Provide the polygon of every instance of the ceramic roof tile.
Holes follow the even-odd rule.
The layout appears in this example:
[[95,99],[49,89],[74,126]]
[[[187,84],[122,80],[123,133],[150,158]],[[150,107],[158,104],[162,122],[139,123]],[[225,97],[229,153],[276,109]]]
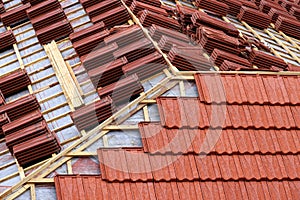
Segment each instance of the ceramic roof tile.
[[[171,128],[180,128],[184,127],[195,128],[205,128],[209,127],[216,128],[257,128],[267,129],[271,128],[282,129],[299,128],[300,121],[299,107],[290,105],[283,106],[279,105],[261,105],[253,104],[255,105],[232,104],[209,104],[201,103],[198,98],[174,97],[161,97],[157,99],[157,101],[162,125]],[[191,110],[197,111],[197,114],[193,115]]]
[[300,181],[219,181],[191,181],[149,182],[106,182],[99,176],[69,175],[59,175],[54,178],[56,188],[57,200],[78,199],[83,196],[87,199],[139,199],[152,200],[156,199],[160,200],[167,199],[233,199],[254,199],[296,199],[299,197],[300,185]]
[[200,102],[211,103],[217,103],[226,102],[230,104],[236,103],[239,104],[290,104],[294,105],[300,103],[300,98],[299,94],[294,91],[300,91],[299,84],[299,76],[289,76],[267,75],[241,75],[223,74],[219,75],[211,74],[196,74],[195,77],[199,95]]
[[181,129],[168,129],[163,127],[157,122],[153,123],[146,122],[144,123],[139,123],[139,127],[145,152],[154,153],[163,153],[161,154],[170,153],[195,153],[197,154],[205,152],[205,148],[209,148],[209,152],[220,154],[230,154],[234,153],[245,154],[252,154],[256,153],[269,154],[275,154],[277,153],[286,154],[290,153],[295,154],[300,151],[300,147],[299,143],[300,139],[300,131],[296,130],[284,130],[242,129],[189,129],[185,128]]

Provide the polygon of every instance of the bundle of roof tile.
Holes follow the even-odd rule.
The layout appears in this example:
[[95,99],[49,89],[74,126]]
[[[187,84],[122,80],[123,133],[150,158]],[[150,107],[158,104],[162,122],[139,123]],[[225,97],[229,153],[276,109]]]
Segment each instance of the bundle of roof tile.
[[259,10],[263,12],[264,13],[268,14],[271,8],[273,8],[277,10],[286,11],[283,7],[276,3],[271,1],[263,0],[261,2],[260,0]]
[[136,15],[138,15],[139,12],[145,9],[158,14],[162,15],[167,16],[169,15],[167,11],[159,7],[154,6],[149,4],[150,3],[145,3],[135,0],[134,0],[131,5],[130,8],[132,12]]
[[226,16],[228,12],[229,8],[229,6],[224,3],[214,0],[196,0],[195,3],[196,6],[204,9],[220,16]]
[[268,27],[271,22],[271,17],[267,14],[254,9],[243,6],[242,7],[237,17],[240,21],[244,21],[251,25],[260,29],[264,29],[268,28]]
[[136,25],[133,25],[129,27],[116,33],[104,38],[104,42],[107,46],[108,45],[112,43],[116,43],[119,47],[123,47],[127,45],[128,45],[134,41],[137,41],[143,38],[144,38],[144,36],[143,32],[140,27]]
[[210,54],[212,53],[215,48],[229,52],[234,54],[238,54],[240,53],[239,46],[239,41],[237,38],[226,35],[224,32],[210,28],[204,27],[200,27],[197,29],[196,38],[198,43]]
[[243,5],[243,3],[239,1],[235,0],[223,0],[222,2],[226,4],[226,6],[227,4],[229,8],[228,10],[228,14],[229,14],[233,16],[237,16],[240,11],[240,10]]
[[246,0],[237,0],[242,3],[243,6],[249,7],[254,9],[258,9],[258,7],[254,2]]
[[281,31],[290,36],[294,37],[298,39],[300,39],[300,22],[296,20],[289,18],[281,16],[279,16],[278,19],[275,24],[275,28],[277,31]]
[[32,19],[36,17],[45,13],[47,13],[53,10],[61,8],[61,6],[58,0],[49,0],[45,1],[41,2],[43,3],[39,3],[36,5],[32,6],[32,7],[27,9],[26,12],[29,18]]
[[72,117],[74,123],[79,130],[87,129],[99,124],[107,119],[112,116],[112,115],[115,110],[115,106],[111,98],[109,96],[105,98],[83,107],[71,113],[71,119]]
[[62,21],[67,19],[67,18],[64,12],[61,8],[56,8],[58,9],[52,10],[50,11],[43,14],[42,14],[30,19],[31,22],[35,30],[38,30],[55,23],[58,22]]
[[165,28],[154,24],[150,27],[149,32],[150,35],[156,42],[160,41],[160,40],[163,35],[174,38],[175,39],[185,42],[190,42],[190,38],[186,35],[182,33],[178,32],[174,30],[169,30],[171,29]]
[[249,67],[249,68],[252,67],[251,63],[246,59],[238,56],[234,54],[228,53],[227,51],[223,51],[218,49],[214,49],[214,50],[211,55],[210,59],[212,63],[219,67],[224,61],[225,60],[226,60],[242,65]]
[[192,24],[191,18],[193,14],[194,13],[199,11],[197,10],[196,9],[181,5],[177,4],[176,7],[176,9],[178,20],[182,26],[183,29],[187,28],[188,25]]
[[99,1],[89,0],[79,0],[79,1],[84,8],[86,9],[98,3],[99,3]]
[[73,43],[73,46],[76,52],[79,56],[83,56],[97,49],[104,47],[105,45],[103,41],[106,36],[110,35],[110,32],[107,30],[105,30],[98,33],[94,33],[93,35],[86,37],[83,39]]
[[24,142],[33,138],[35,138],[39,136],[44,135],[51,132],[48,127],[46,122],[44,121],[40,121],[42,122],[39,122],[30,126],[24,128],[20,130],[13,132],[12,133],[8,135],[6,133],[5,139],[6,145],[11,153],[13,153],[13,146]]
[[226,60],[225,59],[219,67],[220,71],[235,71],[246,70],[250,70],[253,69],[246,66],[242,65]]
[[163,69],[167,68],[167,65],[165,60],[160,53],[156,52],[154,52],[147,55],[146,55],[134,60],[122,67],[124,74],[129,75],[131,75],[136,74],[140,80],[143,80],[148,78],[155,74],[156,74],[163,71]]
[[239,31],[237,29],[234,25],[210,16],[203,12],[195,12],[192,16],[191,21],[192,19],[193,24],[195,27],[204,26],[209,26],[209,27],[223,31],[227,34],[232,36],[236,37],[239,35]]
[[117,59],[122,57],[125,56],[129,63],[139,59],[148,55],[155,52],[156,50],[153,45],[151,41],[146,38],[142,39],[141,39],[135,42],[133,42],[126,46],[120,48],[114,52],[113,53],[114,58]]
[[289,12],[290,10],[293,6],[297,6],[297,4],[295,4],[295,3],[288,0],[283,0],[280,5],[284,8]]
[[69,39],[70,39],[72,43],[82,40],[83,40],[87,37],[91,36],[102,31],[106,30],[105,24],[102,22],[100,22],[82,30],[78,31],[75,32],[70,34]]
[[10,26],[20,22],[27,19],[27,15],[26,10],[30,8],[31,7],[30,3],[26,3],[28,4],[22,5],[11,10],[4,12],[6,13],[1,14],[1,20],[5,26]]
[[0,89],[2,93],[4,96],[8,96],[15,93],[27,88],[27,86],[31,84],[31,82],[25,70],[19,69],[7,75],[0,77]]
[[211,62],[209,62],[209,60],[203,56],[203,52],[202,48],[198,47],[181,47],[173,46],[168,55],[168,58],[174,66],[183,71],[205,71],[210,70],[212,66]]
[[0,51],[3,50],[4,50],[16,43],[16,40],[14,35],[12,31],[13,30],[10,30],[6,31],[2,33],[0,33]]
[[7,113],[8,116],[11,121],[17,119],[22,116],[35,110],[40,108],[40,106],[36,99],[34,95],[28,95],[26,96],[21,98],[15,101],[11,102],[8,103],[0,107],[0,114]]
[[118,49],[118,45],[116,43],[112,43],[112,44],[105,46],[102,48],[100,48],[88,54],[81,57],[80,58],[83,64],[83,65],[87,71],[92,70],[90,69],[96,68],[105,64],[113,61],[114,59],[113,52],[114,52]]
[[[104,22],[107,28],[111,28],[117,25],[120,25],[125,23],[129,21],[127,20],[130,20],[130,16],[127,10],[124,6],[118,6],[118,7],[111,9],[108,11],[91,18],[91,21],[94,23],[98,23],[102,21]],[[111,0],[107,0],[109,1]]]
[[153,24],[166,28],[176,30],[176,31],[180,30],[180,26],[181,27],[178,21],[174,19],[158,14],[147,10],[143,10],[140,15],[139,18],[139,19],[141,23],[144,27],[149,27]]
[[86,8],[86,11],[90,18],[92,18],[102,14],[110,10],[121,6],[122,5],[121,1],[117,0],[106,0],[102,1],[98,1],[100,2],[98,3]]
[[284,16],[282,17],[290,18],[296,20],[296,17],[292,15],[291,15],[285,11],[277,10],[275,8],[271,8],[268,14],[271,18],[272,19],[271,22],[274,23],[277,21],[279,16]]
[[4,125],[9,123],[10,122],[9,118],[5,112],[4,114],[0,114],[0,138],[3,138],[4,136],[3,127]]
[[283,59],[279,58],[261,51],[252,50],[251,54],[250,52],[249,61],[254,65],[255,65],[260,68],[270,68],[273,66],[283,69],[285,69],[287,68],[287,64],[285,63]]
[[126,57],[120,57],[122,58],[113,61],[102,66],[100,66],[89,71],[88,70],[88,74],[95,88],[104,87],[115,82],[116,82],[121,79],[122,76],[124,75],[121,67],[128,63]]
[[61,150],[58,140],[54,134],[52,133],[48,133],[31,139],[17,145],[13,146],[13,149],[14,155],[18,162],[20,166],[26,167],[32,165],[30,164],[36,163],[52,156],[52,154],[57,153]]
[[144,92],[144,89],[139,80],[138,76],[135,74],[133,74],[113,83],[102,88],[98,88],[98,94],[101,99],[110,96],[112,100],[115,104],[121,103],[125,103],[130,101],[134,98],[140,95],[140,93]]
[[54,1],[48,1],[50,2],[45,2],[39,3],[34,6],[27,12],[30,17],[30,20],[36,32],[38,39],[41,44],[45,44],[50,42],[53,40],[57,40],[67,36],[71,33],[73,32],[73,30],[66,16],[64,11],[60,5],[60,4]]
[[23,115],[7,124],[2,127],[3,131],[6,136],[14,133],[33,125],[43,121],[44,119],[42,114],[40,110],[38,109]]
[[165,53],[169,53],[169,52],[173,46],[174,45],[181,47],[185,47],[192,46],[190,43],[179,40],[176,39],[171,37],[165,36],[163,35],[158,43],[158,45],[163,52]]
[[290,9],[289,13],[294,16],[299,20],[300,20],[300,8],[294,6]]

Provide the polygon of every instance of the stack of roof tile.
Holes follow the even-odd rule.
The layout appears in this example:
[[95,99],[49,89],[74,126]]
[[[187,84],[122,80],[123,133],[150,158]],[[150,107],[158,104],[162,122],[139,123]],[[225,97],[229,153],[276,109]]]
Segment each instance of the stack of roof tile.
[[0,51],[12,46],[12,45],[16,43],[16,40],[14,35],[12,31],[11,30],[7,30],[9,31],[6,31],[2,33],[0,33]]
[[90,18],[92,18],[102,14],[110,10],[121,6],[122,5],[121,1],[117,0],[103,0],[105,1],[100,1],[100,2],[91,6],[87,8],[86,7],[86,11]]
[[34,111],[33,111],[23,115],[20,117],[7,124],[2,127],[3,131],[6,136],[9,135],[33,125],[43,121],[44,120],[43,115],[42,115],[40,110],[36,110]]
[[98,33],[94,33],[93,35],[86,37],[84,39],[77,41],[73,43],[73,46],[76,52],[80,57],[85,55],[97,49],[101,48],[105,46],[104,42],[104,38],[110,35],[110,32],[107,30],[105,30]]
[[240,21],[244,21],[253,26],[261,29],[265,29],[268,28],[268,27],[271,22],[271,17],[267,14],[251,8],[245,7],[243,6],[240,11],[240,12],[237,17]]
[[294,7],[292,7],[289,12],[290,14],[294,16],[299,20],[300,20],[300,8]]
[[58,140],[53,133],[49,133],[36,137],[14,146],[13,147],[14,156],[15,156],[20,166],[21,166],[25,167],[42,160],[46,158],[48,158],[52,156],[52,154],[57,153],[61,150]]
[[279,16],[278,19],[275,24],[275,28],[276,30],[281,31],[288,35],[289,35],[298,39],[300,39],[300,22],[296,20],[289,18],[281,16]]
[[130,8],[132,12],[136,15],[141,11],[145,9],[158,14],[162,15],[167,16],[169,15],[166,10],[163,9],[159,7],[153,6],[148,3],[143,3],[139,1],[135,0],[134,0],[131,5]]
[[242,65],[249,67],[249,68],[252,67],[251,63],[246,59],[230,53],[218,49],[214,49],[213,53],[212,53],[210,58],[211,62],[215,64],[215,65],[219,67],[224,61],[225,60],[226,60]]
[[233,16],[237,16],[240,11],[240,10],[243,5],[243,3],[239,1],[235,0],[225,0],[221,2],[226,3],[224,4],[228,5],[229,9],[228,10],[228,14],[232,15]]
[[5,139],[6,145],[12,154],[13,150],[13,146],[24,142],[33,138],[35,138],[39,136],[44,135],[51,132],[48,127],[46,122],[44,121],[40,121],[42,122],[39,122],[30,126],[24,128],[20,130],[13,132],[12,133],[8,135],[6,133]]
[[178,40],[174,38],[166,36],[162,36],[159,42],[158,41],[158,45],[163,52],[165,53],[169,53],[169,52],[173,46],[173,45],[181,47],[185,47],[192,46],[191,44],[183,41]]
[[11,102],[8,103],[0,107],[0,114],[2,114],[6,112],[10,120],[12,121],[30,112],[40,108],[39,104],[36,99],[34,95],[28,95],[26,96],[21,98],[15,101]]
[[220,66],[219,67],[220,71],[235,71],[246,70],[250,70],[253,69],[246,66],[242,65],[232,62],[228,61],[229,60],[224,60]]
[[290,11],[290,10],[293,6],[297,6],[297,4],[295,4],[295,3],[288,0],[283,0],[281,4],[280,5],[288,11]]
[[227,34],[232,36],[236,37],[239,35],[239,31],[237,29],[234,25],[218,19],[210,16],[203,12],[195,12],[192,16],[191,21],[192,19],[193,24],[195,27],[204,26],[209,26],[209,27],[223,31]]
[[259,8],[259,10],[263,12],[264,13],[268,14],[271,8],[273,8],[277,10],[286,11],[283,7],[278,4],[277,3],[266,0],[262,0],[260,3]]
[[284,16],[282,17],[290,18],[296,20],[296,17],[292,15],[291,15],[285,11],[277,10],[275,8],[271,8],[268,14],[272,19],[271,22],[274,23],[277,21],[279,16]]
[[161,37],[164,35],[186,42],[190,42],[190,38],[186,35],[182,33],[176,32],[178,31],[171,30],[167,28],[164,28],[160,26],[154,24],[150,27],[149,32],[150,36],[157,42],[160,41]]
[[99,1],[89,0],[79,0],[79,1],[84,8],[86,9],[98,3],[99,3]]
[[121,47],[128,45],[134,41],[137,41],[145,37],[140,27],[136,25],[134,25],[127,28],[109,36],[104,39],[104,43],[107,45],[108,45],[112,43],[117,43],[118,46]]
[[114,58],[117,59],[122,57],[125,56],[129,63],[146,56],[156,51],[151,41],[146,38],[142,39],[141,39],[135,42],[133,42],[126,46],[120,48],[114,52],[113,53]]
[[34,7],[27,11],[28,15],[33,26],[36,32],[38,39],[41,44],[45,44],[50,42],[53,40],[57,40],[67,36],[71,33],[73,32],[73,30],[64,12],[59,3],[57,4],[58,3],[54,1],[53,1],[46,2],[42,2],[38,4],[37,3]]
[[87,28],[70,34],[69,39],[74,43],[81,40],[85,39],[85,38],[93,35],[102,31],[106,30],[105,24],[102,22],[93,25]]
[[30,3],[26,3],[28,4],[22,5],[11,10],[4,12],[6,13],[1,14],[1,20],[5,26],[10,26],[20,22],[27,19],[27,15],[26,10],[30,8]]
[[255,9],[258,9],[258,7],[254,2],[246,0],[237,0],[243,4],[243,6]]
[[7,75],[0,77],[0,89],[2,93],[4,96],[8,96],[15,93],[27,88],[27,86],[31,84],[31,82],[25,70],[19,69]]
[[109,96],[105,98],[83,107],[71,113],[71,118],[73,119],[74,123],[80,131],[81,130],[91,128],[99,124],[107,119],[112,116],[112,115],[115,110],[115,106],[111,98]]
[[198,43],[210,54],[212,53],[215,48],[229,52],[234,54],[238,54],[240,53],[239,46],[239,41],[237,38],[226,35],[224,32],[210,28],[204,27],[200,27],[197,29],[196,38]]
[[80,58],[83,64],[83,65],[87,71],[98,67],[113,61],[114,59],[113,52],[114,52],[118,49],[118,45],[116,43],[112,43],[112,44],[105,46],[104,47],[91,52],[91,53],[88,54],[81,57]]
[[209,70],[212,66],[208,59],[203,56],[203,52],[202,48],[198,47],[181,47],[173,46],[171,50],[168,55],[168,57],[172,64],[180,70],[185,71],[204,71]]
[[253,65],[255,65],[260,68],[270,68],[273,66],[283,69],[285,69],[287,68],[287,64],[285,63],[283,59],[279,58],[269,54],[265,53],[261,51],[258,51],[254,50],[250,53],[249,60]]
[[30,19],[31,22],[35,30],[38,30],[55,23],[58,22],[62,21],[67,19],[65,14],[63,10],[61,8],[57,8],[57,9],[41,14],[35,17]]
[[[117,25],[120,25],[126,23],[130,18],[129,14],[124,6],[118,6],[118,7],[111,9],[108,11],[91,18],[91,21],[94,23],[98,23],[102,21],[104,22],[107,28],[111,28]],[[111,0],[107,0],[109,1]]]
[[38,16],[48,12],[52,10],[58,9],[61,8],[59,1],[55,0],[48,0],[33,6],[32,7],[27,9],[26,12],[29,18],[32,19]]
[[156,52],[150,54],[140,57],[140,58],[133,61],[122,67],[124,74],[129,75],[131,75],[136,74],[140,80],[142,80],[146,79],[155,74],[163,71],[163,69],[167,68],[167,65],[165,60],[160,53]]
[[89,71],[88,74],[95,88],[103,87],[118,81],[119,80],[120,80],[123,75],[122,66],[123,66],[128,63],[126,57],[120,57],[122,58],[113,61],[102,66],[100,66]]
[[229,8],[227,4],[214,0],[196,0],[195,3],[196,6],[202,8],[220,16],[226,16],[228,12]]
[[158,14],[147,10],[143,10],[140,15],[139,18],[140,21],[144,27],[149,27],[153,24],[166,28],[176,30],[176,31],[180,30],[180,25],[178,21],[174,19]]
[[4,125],[9,123],[10,121],[6,113],[2,114],[0,114],[0,138],[3,138],[4,136],[3,127]]
[[196,9],[181,5],[177,4],[176,7],[176,9],[178,20],[182,26],[183,29],[188,28],[187,26],[191,24],[192,24],[191,18],[193,14],[194,13],[199,11],[197,10]]
[[141,84],[137,75],[133,74],[111,84],[104,87],[98,89],[98,94],[101,99],[110,96],[113,101],[115,104],[120,103],[128,102],[134,98],[140,95],[140,93],[144,92],[144,88]]

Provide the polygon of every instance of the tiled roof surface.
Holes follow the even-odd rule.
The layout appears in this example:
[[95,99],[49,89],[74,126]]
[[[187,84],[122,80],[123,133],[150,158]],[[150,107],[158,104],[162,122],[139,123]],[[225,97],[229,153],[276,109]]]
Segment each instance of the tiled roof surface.
[[171,199],[197,199],[201,200],[212,199],[297,199],[299,195],[299,181],[295,181],[291,182],[287,181],[271,181],[273,182],[263,181],[258,182],[256,181],[230,181],[226,182],[218,181],[208,181],[204,182],[194,181],[146,182],[142,182],[130,183],[126,182],[122,183],[116,182],[107,182],[102,180],[101,177],[95,176],[88,176],[64,175],[55,177],[55,183],[58,195],[57,196],[58,200],[78,198],[97,199],[139,199],[152,200],[156,199],[160,200]]

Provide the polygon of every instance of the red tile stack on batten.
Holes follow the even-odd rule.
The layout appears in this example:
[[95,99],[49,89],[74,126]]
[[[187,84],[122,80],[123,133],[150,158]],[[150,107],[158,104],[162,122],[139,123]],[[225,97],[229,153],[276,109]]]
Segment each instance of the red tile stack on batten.
[[6,13],[1,14],[1,20],[5,26],[10,26],[20,22],[27,19],[27,17],[26,10],[30,8],[31,7],[30,3],[25,3],[27,4],[22,5],[11,10],[4,12]]
[[211,0],[196,0],[195,3],[196,6],[200,8],[202,8],[211,12],[212,12],[217,15],[222,16],[226,16],[228,12],[229,8],[229,6],[224,3],[220,2],[221,1]]

